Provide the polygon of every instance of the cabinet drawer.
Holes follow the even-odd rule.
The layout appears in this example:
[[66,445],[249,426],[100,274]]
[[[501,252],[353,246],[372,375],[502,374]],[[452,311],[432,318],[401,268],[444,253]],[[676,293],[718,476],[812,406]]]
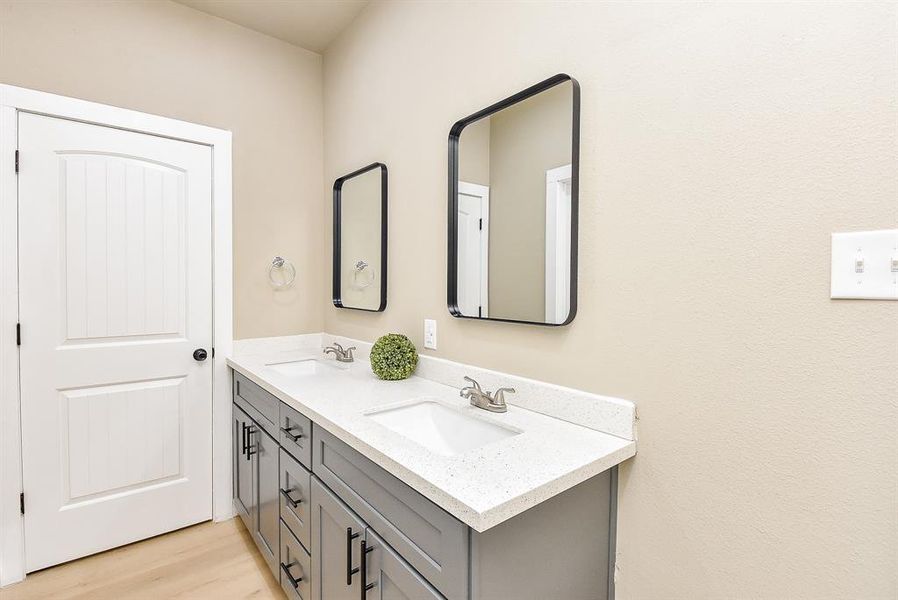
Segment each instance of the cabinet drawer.
[[[239,398],[246,402],[272,425],[278,423],[280,401],[274,396],[241,374],[234,371],[234,390],[235,398]],[[250,414],[256,419],[257,415]],[[259,423],[262,425],[268,425],[264,423]]]
[[310,420],[299,412],[284,403],[280,403],[279,414],[279,443],[302,464],[307,468],[311,468],[312,426]]
[[280,517],[305,548],[309,548],[311,539],[310,522],[311,474],[281,447],[280,452]]
[[[283,520],[280,525],[280,534],[281,546],[280,551],[279,578],[280,584],[290,600],[311,600],[311,582],[312,572],[311,559],[309,554],[292,533]],[[290,577],[296,582],[296,586],[291,582]]]
[[469,528],[436,505],[320,427],[316,426],[313,433],[313,472],[394,549],[438,590],[451,600],[467,598]]

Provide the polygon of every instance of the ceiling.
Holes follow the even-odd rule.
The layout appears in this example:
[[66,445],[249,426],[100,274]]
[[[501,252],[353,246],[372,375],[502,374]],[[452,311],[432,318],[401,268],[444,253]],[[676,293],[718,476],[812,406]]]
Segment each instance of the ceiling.
[[174,0],[179,3],[303,48],[319,53],[346,28],[368,3],[368,0]]

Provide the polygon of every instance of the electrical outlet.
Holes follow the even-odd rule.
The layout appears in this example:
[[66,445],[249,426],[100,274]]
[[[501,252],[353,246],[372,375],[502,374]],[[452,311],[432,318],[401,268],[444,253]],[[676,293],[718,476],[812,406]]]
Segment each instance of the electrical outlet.
[[831,298],[854,299],[898,299],[898,229],[873,231],[838,233],[832,235]]
[[437,350],[437,325],[435,320],[431,319],[424,319],[424,347],[427,349]]

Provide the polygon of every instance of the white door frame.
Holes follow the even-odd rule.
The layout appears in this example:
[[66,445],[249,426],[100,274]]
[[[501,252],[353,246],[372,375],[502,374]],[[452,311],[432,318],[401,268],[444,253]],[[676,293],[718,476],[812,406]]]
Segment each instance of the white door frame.
[[[572,178],[572,165],[568,164],[546,171],[546,214],[545,315],[547,323],[562,323],[568,318],[570,309],[570,253],[571,211],[570,197],[568,193],[567,202],[558,202],[563,195],[563,186],[570,185]],[[559,242],[562,242],[562,251],[558,252]]]
[[480,267],[481,279],[481,291],[480,304],[482,317],[487,317],[489,313],[489,248],[490,188],[480,184],[458,181],[458,193],[481,198],[481,218],[482,222]]
[[[234,516],[231,488],[231,386],[225,359],[231,352],[233,341],[232,169],[231,132],[205,126],[33,90],[0,84],[0,586],[20,581],[25,577],[24,522],[19,507],[19,495],[22,490],[22,472],[19,375],[19,355],[16,339],[16,325],[18,321],[18,259],[17,176],[14,168],[17,143],[17,111],[35,113],[207,145],[212,148],[213,240],[213,343],[216,356],[212,359],[213,377],[213,517],[217,522]],[[23,324],[23,338],[27,340],[27,324]],[[27,155],[19,158],[27,162]]]

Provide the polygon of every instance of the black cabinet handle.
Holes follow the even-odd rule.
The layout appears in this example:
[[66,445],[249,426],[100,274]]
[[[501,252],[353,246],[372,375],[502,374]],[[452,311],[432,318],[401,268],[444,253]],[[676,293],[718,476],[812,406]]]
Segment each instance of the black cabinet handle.
[[303,577],[295,578],[290,572],[290,568],[298,563],[295,560],[288,565],[280,562],[280,567],[282,571],[288,579],[291,585],[295,589],[297,589],[299,584],[303,579]]
[[207,351],[202,348],[197,348],[193,353],[193,359],[199,362],[205,361],[208,355]]
[[361,556],[360,573],[361,571],[360,599],[365,600],[367,591],[375,587],[375,583],[367,583],[367,554],[373,551],[374,547],[368,547],[367,542],[362,539],[360,552]]
[[280,493],[285,499],[294,509],[298,507],[302,502],[302,499],[294,500],[290,495],[291,490],[279,489]]
[[247,460],[251,460],[252,455],[256,454],[256,450],[252,447],[252,437],[255,432],[254,426],[250,425],[246,427],[247,437],[247,447],[246,456]]
[[246,455],[248,443],[247,445],[247,426],[245,422],[241,422],[242,430],[242,455]]
[[293,442],[298,442],[298,440],[304,437],[302,434],[293,434],[292,432],[300,427],[294,426],[292,427],[284,428],[280,428],[280,431],[286,435],[287,437],[291,438]]
[[359,572],[359,568],[352,568],[351,564],[352,560],[352,554],[351,550],[352,546],[352,540],[359,537],[360,533],[353,533],[352,528],[347,526],[346,535],[346,569],[347,573],[346,578],[346,585],[350,587],[352,583],[351,579],[353,574]]

